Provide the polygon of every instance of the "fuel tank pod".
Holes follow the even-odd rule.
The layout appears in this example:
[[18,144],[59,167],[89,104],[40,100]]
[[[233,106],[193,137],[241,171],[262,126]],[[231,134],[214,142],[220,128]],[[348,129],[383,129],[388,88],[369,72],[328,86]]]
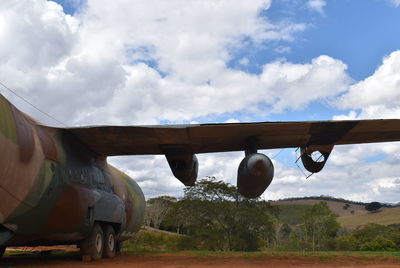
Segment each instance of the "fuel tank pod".
[[182,182],[186,186],[193,186],[197,178],[198,172],[198,161],[196,155],[190,153],[182,152],[171,151],[165,154],[169,165],[174,176]]
[[238,169],[237,181],[237,185],[239,193],[243,196],[247,198],[257,198],[265,191],[272,181],[274,174],[274,167],[272,162],[266,155],[259,153],[251,153],[246,156],[241,162]]

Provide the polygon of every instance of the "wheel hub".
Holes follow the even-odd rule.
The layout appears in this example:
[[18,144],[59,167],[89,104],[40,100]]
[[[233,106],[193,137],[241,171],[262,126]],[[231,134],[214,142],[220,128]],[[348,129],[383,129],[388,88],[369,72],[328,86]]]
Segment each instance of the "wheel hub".
[[95,244],[97,252],[99,252],[99,254],[102,250],[102,238],[101,234],[98,233],[96,236],[96,246]]
[[115,246],[115,241],[114,236],[110,234],[108,237],[108,245],[110,250],[113,250]]

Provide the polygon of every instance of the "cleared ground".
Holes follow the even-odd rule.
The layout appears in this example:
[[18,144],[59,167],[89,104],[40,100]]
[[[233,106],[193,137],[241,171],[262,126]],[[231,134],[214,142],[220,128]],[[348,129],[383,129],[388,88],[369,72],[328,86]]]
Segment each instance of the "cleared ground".
[[142,268],[146,267],[157,268],[176,268],[193,267],[197,268],[212,267],[230,267],[234,268],[245,267],[275,267],[279,268],[288,267],[310,267],[315,268],[323,267],[327,268],[334,267],[344,267],[348,268],[353,267],[378,268],[400,267],[400,257],[393,256],[385,254],[381,255],[359,254],[318,253],[314,254],[289,253],[267,254],[246,254],[195,254],[191,253],[169,254],[157,254],[135,255],[124,254],[111,259],[105,259],[94,262],[82,262],[79,256],[75,252],[70,253],[44,256],[36,255],[32,256],[7,256],[0,261],[0,267],[73,267],[77,268],[82,267],[129,267]]

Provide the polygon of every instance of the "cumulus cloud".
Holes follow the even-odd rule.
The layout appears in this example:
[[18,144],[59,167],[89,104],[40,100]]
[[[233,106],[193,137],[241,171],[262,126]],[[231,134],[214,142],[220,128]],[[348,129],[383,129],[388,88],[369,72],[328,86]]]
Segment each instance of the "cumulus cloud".
[[[184,185],[173,176],[169,168],[166,160],[164,156],[125,156],[121,157],[113,157],[109,159],[112,164],[122,168],[125,172],[136,180],[148,197],[163,195],[183,196],[183,191]],[[197,156],[199,161],[199,179],[209,176],[213,176],[220,180],[224,180],[231,184],[236,185],[236,180],[237,168],[244,155],[243,152],[230,152],[226,153],[202,154]]]
[[64,14],[61,7],[53,2],[41,1],[2,1],[0,5],[0,37],[2,40],[0,47],[0,68],[3,81],[7,82],[12,88],[19,88],[29,91],[39,90],[33,84],[40,83],[47,69],[58,63],[59,60],[71,52],[76,41],[77,21],[75,18]]
[[294,109],[298,109],[302,108],[310,102],[315,100],[327,98],[335,96],[344,91],[350,82],[350,79],[346,72],[347,66],[339,60],[334,59],[328,56],[323,55],[313,59],[310,64],[295,64],[284,61],[270,63],[265,65],[261,75],[261,79],[267,88],[274,88],[274,110],[278,112],[289,108]]
[[[151,122],[159,120],[180,121],[212,114],[222,114],[228,112],[246,110],[253,112],[264,112],[257,109],[257,104],[266,104],[272,107],[270,112],[281,112],[287,109],[300,109],[306,106],[309,102],[334,96],[343,91],[349,79],[345,71],[347,67],[342,62],[326,56],[322,56],[315,59],[309,64],[294,64],[282,61],[274,62],[265,65],[262,73],[257,75],[230,69],[221,69],[208,75],[209,81],[205,84],[198,84],[180,80],[172,76],[163,77],[157,71],[145,64],[141,63],[125,68],[128,75],[123,88],[118,89],[118,93],[113,95],[100,114],[108,113],[114,123]],[[126,115],[132,107],[141,113]],[[99,120],[94,113],[92,121]]]
[[[218,114],[238,110],[253,103],[262,94],[262,99],[270,102],[268,88],[264,88],[258,76],[228,68],[226,63],[233,57],[232,49],[251,44],[256,45],[272,40],[293,40],[293,33],[306,29],[303,24],[285,23],[273,24],[260,13],[269,8],[271,0],[257,0],[250,5],[245,1],[239,1],[232,5],[230,1],[195,1],[183,3],[179,0],[165,2],[161,1],[136,2],[114,1],[111,6],[108,1],[87,1],[84,9],[75,17],[63,13],[61,6],[51,1],[4,1],[0,19],[4,21],[0,33],[1,37],[11,42],[1,44],[0,53],[4,57],[0,64],[4,82],[13,88],[24,92],[30,100],[68,124],[109,123],[154,123],[160,120],[180,121],[210,114]],[[66,113],[59,100],[67,104],[72,112]],[[27,19],[21,20],[19,14],[23,14]],[[34,109],[24,108],[29,114]]]
[[[333,119],[341,120],[395,118],[400,118],[400,51],[395,51],[384,58],[382,64],[377,68],[373,74],[365,79],[354,84],[335,102],[338,108],[351,110],[346,114],[338,115]],[[370,198],[375,197],[378,201],[378,197],[388,200],[396,200],[395,195],[400,189],[398,182],[398,176],[400,169],[397,165],[393,165],[393,161],[399,160],[400,143],[385,143],[381,144],[374,144],[351,146],[347,146],[335,148],[330,160],[334,165],[343,167],[347,172],[349,177],[356,176],[366,178],[362,182],[362,186]],[[349,170],[348,165],[357,165],[357,170]],[[380,159],[384,159],[379,162],[375,162]]]
[[352,110],[348,116],[353,118],[356,110],[359,118],[400,118],[400,51],[394,51],[388,56],[384,58],[382,63],[371,76],[351,86],[349,89],[337,102],[339,108]]
[[309,0],[306,5],[312,10],[317,12],[321,14],[324,14],[324,12],[323,8],[327,5],[325,0]]
[[[313,175],[307,179],[305,175],[297,168],[291,168],[275,163],[275,179],[262,197],[267,200],[274,200],[282,198],[293,197],[313,196],[328,195],[353,200],[357,200],[365,202],[377,201],[386,202],[397,202],[400,190],[399,177],[398,175],[400,170],[396,163],[399,159],[400,155],[396,153],[389,157],[378,161],[370,162],[365,162],[359,161],[353,162],[349,162],[339,167],[334,162],[336,162],[333,158],[329,160],[324,170],[319,173]],[[353,147],[354,146],[335,147],[334,154],[336,150],[346,150],[346,147]],[[365,145],[366,149],[369,145]]]

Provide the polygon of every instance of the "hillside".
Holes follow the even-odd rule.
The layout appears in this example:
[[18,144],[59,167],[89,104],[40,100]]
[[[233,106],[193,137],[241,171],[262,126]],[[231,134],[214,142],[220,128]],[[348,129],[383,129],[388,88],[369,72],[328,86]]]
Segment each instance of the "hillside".
[[400,223],[400,207],[384,207],[379,212],[373,213],[366,211],[363,204],[349,201],[349,202],[338,200],[339,201],[304,198],[306,199],[296,198],[296,199],[276,201],[272,201],[271,205],[279,206],[280,210],[280,220],[291,225],[295,225],[301,222],[301,217],[304,209],[317,203],[323,201],[327,202],[328,206],[334,213],[338,215],[338,222],[344,227],[348,229],[356,229],[361,226],[371,223],[375,223],[385,225]]
[[330,209],[336,214],[340,217],[344,216],[359,215],[366,214],[367,212],[364,207],[364,205],[351,203],[346,203],[339,201],[322,200],[310,199],[298,199],[300,200],[295,200],[291,201],[287,200],[283,201],[275,201],[270,203],[273,205],[280,205],[278,206],[287,205],[298,205],[302,206],[307,205],[313,205],[319,202],[323,201],[327,202]]
[[307,207],[310,207],[307,205],[293,204],[282,204],[278,205],[280,210],[279,217],[280,221],[281,221],[290,225],[295,225],[300,223],[303,212]]
[[375,223],[383,225],[388,225],[393,224],[400,223],[400,207],[395,207],[391,208],[383,208],[380,212],[372,213],[366,213],[357,215],[343,216],[338,218],[338,222],[339,222],[345,227],[349,229],[356,229],[361,226],[365,225],[369,223]]

